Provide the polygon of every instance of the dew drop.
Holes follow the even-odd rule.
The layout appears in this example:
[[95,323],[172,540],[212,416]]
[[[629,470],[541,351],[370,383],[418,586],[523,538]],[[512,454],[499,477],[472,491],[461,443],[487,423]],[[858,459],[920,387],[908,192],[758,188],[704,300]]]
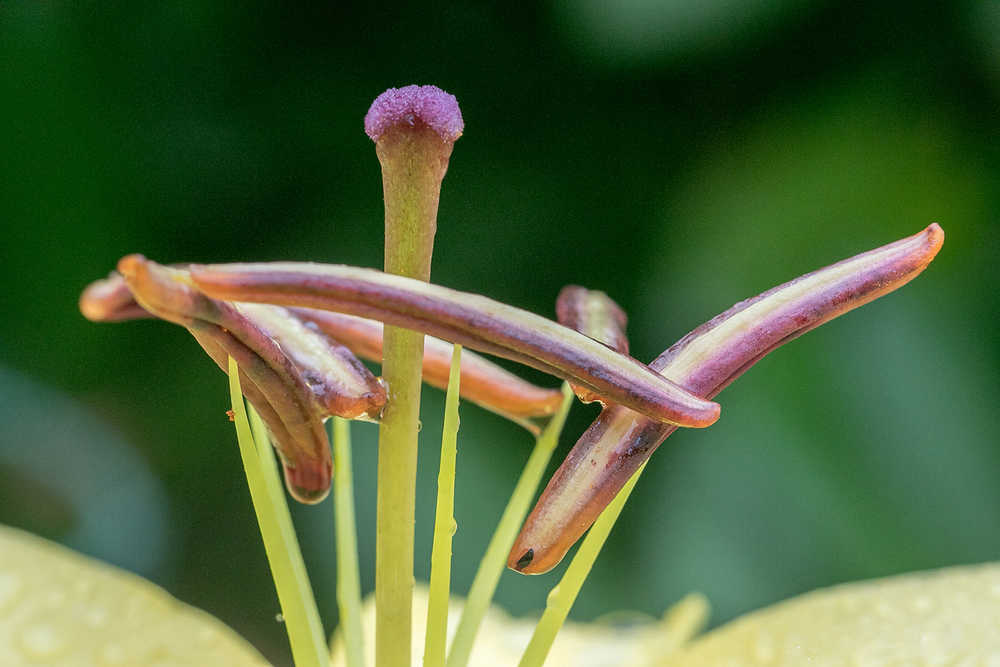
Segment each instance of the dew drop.
[[416,429],[418,433],[422,430],[422,421],[420,420],[418,420],[417,425],[417,429]]
[[450,530],[450,534],[453,536],[457,533],[458,527],[457,521],[453,518],[451,523]]
[[279,612],[275,616],[275,621],[278,623],[284,623],[285,620],[283,614]]

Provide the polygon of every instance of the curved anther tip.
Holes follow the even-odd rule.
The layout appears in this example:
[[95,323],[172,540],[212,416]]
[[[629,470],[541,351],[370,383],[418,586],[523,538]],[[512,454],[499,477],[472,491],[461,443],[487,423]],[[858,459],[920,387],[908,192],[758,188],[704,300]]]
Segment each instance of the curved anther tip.
[[81,313],[85,318],[93,322],[100,322],[104,320],[106,315],[107,310],[92,298],[89,292],[90,286],[81,294],[78,302],[78,306]]
[[134,277],[137,273],[148,261],[144,255],[135,253],[127,255],[121,258],[117,265],[118,272],[127,278]]
[[721,406],[719,403],[712,401],[708,401],[709,405],[704,412],[705,416],[704,420],[694,425],[695,428],[705,428],[714,424],[721,417]]
[[317,504],[326,499],[330,491],[330,487],[323,489],[316,490],[299,487],[289,486],[289,492],[295,500],[303,504]]
[[117,286],[109,279],[102,279],[91,283],[82,292],[78,303],[80,311],[87,319],[93,322],[102,322],[113,318],[115,309],[121,306],[123,298],[119,298]]
[[527,548],[525,541],[520,534],[509,554],[506,565],[509,569],[524,575],[534,575],[545,574],[557,566],[562,559],[564,552],[557,554],[558,550],[549,550],[543,549],[536,553],[535,547]]
[[295,468],[287,463],[283,465],[283,470],[287,489],[294,499],[304,504],[317,504],[323,501],[329,493],[331,486],[332,471],[329,465],[317,467],[304,465]]
[[421,122],[437,133],[443,141],[451,143],[460,137],[464,128],[464,124],[457,100],[454,96],[432,85],[411,85],[400,88],[389,88],[375,99],[365,117],[364,124],[366,133],[373,141],[377,141],[390,128],[401,125],[412,127]]
[[939,224],[935,222],[930,224],[922,233],[927,236],[928,244],[928,262],[932,259],[942,247],[945,235],[943,230]]
[[914,276],[925,268],[933,261],[943,245],[945,235],[943,230],[937,222],[930,224],[924,229],[910,237],[900,240],[897,245],[906,247],[909,265],[916,270]]

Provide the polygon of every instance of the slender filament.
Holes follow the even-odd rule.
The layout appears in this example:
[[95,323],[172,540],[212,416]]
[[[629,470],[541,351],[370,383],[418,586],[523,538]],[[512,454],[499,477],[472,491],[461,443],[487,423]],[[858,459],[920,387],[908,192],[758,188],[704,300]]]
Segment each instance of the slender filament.
[[447,667],[465,667],[468,663],[474,640],[491,601],[504,568],[507,554],[512,546],[558,441],[574,396],[573,391],[565,382],[562,387],[564,398],[559,410],[537,439],[535,446],[524,468],[482,559],[474,579],[454,638],[450,649],[447,663]]
[[438,481],[438,488],[434,534],[431,561],[431,570],[423,667],[445,667],[452,550],[452,540],[457,527],[454,515],[454,497],[459,419],[460,370],[462,347],[455,344],[453,354],[446,398]]
[[[297,667],[319,667],[327,665],[329,660],[321,622],[294,529],[270,444],[267,440],[257,442],[252,433],[240,387],[239,370],[235,360],[229,357],[230,391],[238,440],[251,495],[289,638],[294,661]],[[260,418],[254,413],[256,422]]]

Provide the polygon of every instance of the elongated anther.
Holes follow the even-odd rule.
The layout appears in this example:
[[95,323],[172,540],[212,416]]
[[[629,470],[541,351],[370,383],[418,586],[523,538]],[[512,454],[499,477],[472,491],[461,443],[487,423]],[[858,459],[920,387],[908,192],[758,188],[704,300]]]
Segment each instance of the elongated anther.
[[[561,404],[562,396],[560,390],[539,387],[524,380],[471,351],[463,351],[460,377],[461,397],[496,413],[523,423],[524,418],[551,416]],[[382,361],[383,339],[383,325],[378,321],[316,309],[291,307],[287,309],[301,320],[313,325],[333,339],[343,344],[360,357],[378,362]],[[447,389],[453,345],[433,336],[425,336],[422,370],[424,382],[441,389]]]
[[386,401],[386,389],[347,349],[308,327],[281,307],[258,304],[236,304],[211,299],[193,287],[186,269],[161,266],[137,254],[121,259],[118,269],[138,305],[153,315],[186,327],[224,372],[228,370],[228,356],[237,360],[248,396],[268,426],[285,467],[290,493],[303,502],[319,502],[329,490],[332,464],[323,422],[329,415],[376,418]]
[[95,322],[113,322],[154,317],[150,313],[138,305],[123,277],[118,272],[112,272],[107,278],[95,281],[88,285],[83,291],[79,300],[79,307],[82,314],[89,320]]
[[[531,418],[552,416],[562,400],[561,392],[557,389],[539,387],[520,378],[474,352],[465,351],[461,372],[461,397],[516,422],[537,435],[541,428]],[[381,363],[383,357],[383,326],[381,322],[332,312],[306,308],[290,308],[285,311],[308,326],[314,326],[333,341],[343,345],[352,353],[361,358]],[[89,320],[97,322],[114,322],[155,317],[137,303],[122,275],[113,271],[107,278],[93,282],[84,290],[80,300],[81,311]],[[424,382],[445,390],[447,385],[452,344],[427,335],[425,342],[422,370]],[[223,354],[219,363],[223,371],[229,367]],[[241,380],[243,387],[247,386],[247,381]]]
[[[930,263],[941,247],[945,236],[936,223],[915,235],[842,261],[796,279],[740,303],[687,334],[650,364],[652,368],[702,397],[711,398],[770,351],[833,318],[896,289],[913,279]],[[623,406],[608,406],[582,436],[548,484],[525,524],[509,555],[508,568],[527,574],[541,574],[553,568],[587,529],[638,468],[676,427],[656,422]]]
[[[570,285],[563,288],[557,297],[556,306],[557,319],[560,323],[585,335],[623,354],[628,354],[629,346],[626,334],[627,316],[620,306],[605,293],[574,285]],[[584,404],[602,400],[600,396],[583,387],[572,385],[577,396]]]
[[230,356],[238,362],[242,391],[266,425],[282,464],[286,486],[293,497],[303,503],[314,504],[323,500],[329,492],[332,478],[332,463],[323,453],[329,448],[326,433],[321,420],[316,418],[284,390],[281,377],[254,352],[222,328],[214,325],[202,325],[189,328],[189,332],[223,371],[228,374],[228,360]]
[[120,260],[119,267],[140,304],[160,317],[185,326],[211,324],[221,327],[249,347],[300,391],[318,403],[323,419],[333,414],[345,418],[377,418],[386,400],[385,388],[348,349],[306,325],[279,306],[222,302],[209,298],[190,285],[188,270],[162,266],[136,254]]
[[360,316],[419,331],[481,351],[509,358],[580,385],[611,401],[625,405],[659,421],[690,427],[706,427],[718,419],[720,408],[716,403],[697,397],[641,363],[575,331],[540,316],[480,296],[369,269],[345,266],[305,263],[264,263],[258,264],[192,265],[191,275],[198,288],[214,298],[317,308]]
[[234,303],[232,307],[252,324],[254,328],[277,344],[291,368],[296,369],[304,384],[320,403],[325,417],[334,415],[343,418],[377,420],[388,396],[385,387],[346,346],[310,327],[281,307],[264,304]]

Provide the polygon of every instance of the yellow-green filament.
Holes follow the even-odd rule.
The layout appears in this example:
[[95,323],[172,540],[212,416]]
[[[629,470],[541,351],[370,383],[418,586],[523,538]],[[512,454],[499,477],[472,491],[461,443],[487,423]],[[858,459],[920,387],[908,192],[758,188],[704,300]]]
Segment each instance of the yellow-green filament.
[[546,608],[519,663],[519,667],[541,667],[581,588],[645,466],[644,463],[632,476],[594,523],[560,581],[549,593]]
[[252,413],[262,438],[256,440],[252,432],[239,381],[239,372],[235,360],[230,357],[228,365],[232,406],[240,450],[254,507],[278,596],[296,667],[319,667],[327,665],[329,661],[322,626],[292,522],[270,443],[256,413]]
[[465,667],[468,663],[475,637],[492,598],[506,563],[507,556],[514,542],[553,452],[556,446],[574,395],[568,383],[562,385],[563,401],[560,408],[540,435],[492,537],[475,577],[448,656],[447,667]]
[[340,618],[340,631],[343,635],[347,667],[364,667],[361,621],[361,595],[352,471],[350,431],[350,421],[337,417],[333,417],[334,497],[335,527],[337,567],[337,600]]
[[454,515],[454,496],[459,418],[459,410],[461,345],[454,345],[446,398],[438,480],[438,489],[432,555],[423,667],[445,667],[448,615],[450,595],[450,582],[453,534],[457,528]]

